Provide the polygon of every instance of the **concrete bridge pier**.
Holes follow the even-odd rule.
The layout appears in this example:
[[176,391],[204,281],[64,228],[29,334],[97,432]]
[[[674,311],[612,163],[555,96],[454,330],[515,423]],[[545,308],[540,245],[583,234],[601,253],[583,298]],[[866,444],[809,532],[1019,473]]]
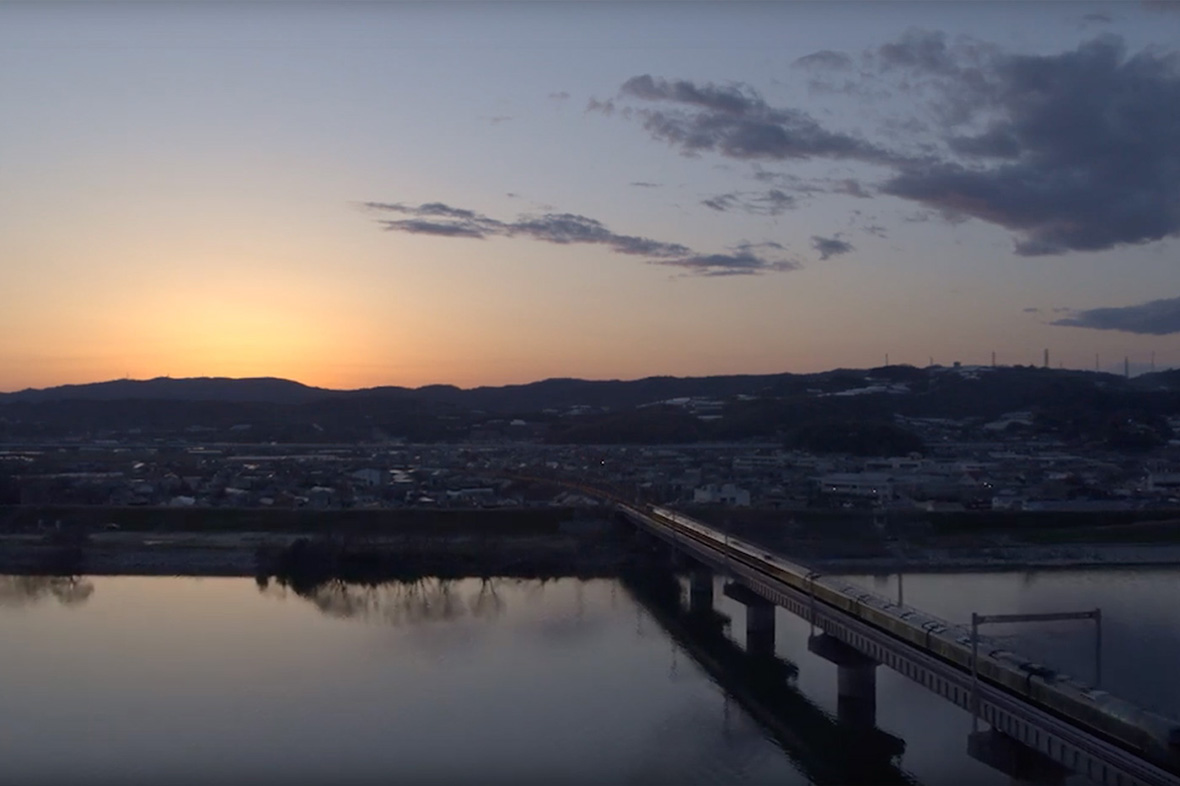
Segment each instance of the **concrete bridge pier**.
[[714,600],[713,574],[708,568],[697,565],[690,571],[689,588],[689,610],[693,613],[708,613],[712,611]]
[[968,739],[968,752],[971,757],[1009,776],[1011,786],[1062,786],[1070,774],[1069,770],[1041,753],[994,729],[970,733]]
[[723,592],[726,596],[746,606],[746,654],[759,658],[773,658],[775,654],[775,604],[769,601],[741,584],[730,582],[724,586]]
[[876,695],[876,670],[878,663],[862,653],[825,633],[810,636],[808,643],[808,650],[837,666],[837,717],[843,723],[860,728],[870,728],[875,726]]

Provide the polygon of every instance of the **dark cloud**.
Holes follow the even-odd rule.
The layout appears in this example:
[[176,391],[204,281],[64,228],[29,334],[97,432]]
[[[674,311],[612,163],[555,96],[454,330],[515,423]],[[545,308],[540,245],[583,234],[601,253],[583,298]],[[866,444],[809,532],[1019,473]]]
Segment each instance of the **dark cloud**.
[[663,184],[643,181],[634,181],[630,183],[631,186],[645,188],[654,188],[659,187]]
[[1023,151],[1019,140],[1008,129],[998,126],[994,126],[975,136],[955,136],[947,138],[947,144],[954,152],[968,156],[1015,159],[1019,157]]
[[557,92],[552,92],[547,95],[550,99],[562,101],[567,100],[571,97],[570,93],[566,91],[561,91]]
[[[1152,242],[1180,234],[1180,76],[1180,54],[1153,48],[1128,55],[1120,37],[1101,36],[1070,51],[1047,55],[1013,55],[985,43],[960,38],[952,42],[941,32],[913,30],[865,55],[873,70],[859,79],[910,92],[926,112],[913,115],[915,131],[893,138],[893,150],[859,137],[829,130],[800,109],[772,107],[748,86],[661,79],[646,74],[628,79],[620,89],[620,105],[654,137],[689,155],[707,152],[746,161],[855,160],[883,165],[893,171],[878,191],[925,206],[956,222],[972,217],[1013,231],[1016,253],[1029,256],[1100,250]],[[784,179],[773,182],[788,193],[834,192],[869,196],[857,180],[844,187],[799,179],[791,183]],[[713,197],[705,203],[718,211],[735,208],[737,195]],[[843,63],[836,52],[816,52],[807,66]]]
[[746,252],[751,252],[760,249],[764,249],[785,250],[786,247],[780,243],[772,241],[765,241],[760,243],[754,243],[746,242],[734,247],[735,250]]
[[[728,157],[750,160],[781,160],[820,157],[880,162],[893,160],[887,152],[861,139],[827,130],[801,110],[772,108],[752,89],[742,86],[699,85],[686,80],[671,81],[643,75],[628,79],[619,90],[623,97],[647,102],[670,104],[672,109],[640,109],[635,112],[650,135],[690,155],[705,151],[716,151]],[[602,103],[597,101],[599,111],[609,112]]]
[[736,194],[731,193],[729,194],[723,194],[702,200],[701,204],[714,210],[721,212],[728,211],[735,203],[737,199]]
[[821,260],[826,260],[833,256],[837,256],[851,252],[855,248],[849,243],[840,239],[838,235],[829,238],[814,236],[811,237],[812,247],[819,252]]
[[831,69],[843,69],[852,66],[852,58],[847,54],[830,50],[822,50],[799,58],[792,65],[797,67]]
[[[1024,255],[1054,254],[1072,250],[1097,250],[1158,240],[1180,232],[1180,119],[1180,63],[1176,55],[1148,50],[1128,58],[1118,37],[1101,37],[1070,52],[1047,56],[1005,56],[995,60],[989,79],[993,89],[974,91],[979,107],[998,116],[983,132],[973,136],[954,135],[947,140],[951,150],[982,161],[971,166],[954,160],[937,160],[905,165],[882,189],[886,193],[995,223],[1018,232],[1017,253]],[[944,69],[946,64],[935,55],[933,68]]]
[[668,258],[688,255],[692,253],[690,249],[680,244],[660,242],[646,238],[611,233],[600,221],[573,214],[546,214],[538,217],[524,218],[512,224],[506,224],[505,236],[524,235],[540,241],[563,245],[574,243],[604,245],[621,254]]
[[379,222],[387,231],[399,231],[414,234],[422,234],[449,237],[460,237],[484,239],[495,233],[475,222],[461,221],[441,222],[418,219],[405,219],[403,220],[387,220]]
[[1164,335],[1180,333],[1180,297],[1156,300],[1133,306],[1100,308],[1072,311],[1069,316],[1052,322],[1053,325],[1108,330],[1150,335]]
[[470,210],[457,208],[441,203],[430,203],[414,206],[398,203],[366,202],[360,205],[367,210],[398,213],[411,216],[406,219],[382,219],[378,222],[385,230],[448,237],[460,237],[482,239],[504,233],[506,225]]
[[537,216],[521,216],[514,222],[503,222],[473,211],[439,203],[428,203],[416,206],[399,203],[365,202],[360,206],[371,211],[402,214],[409,218],[381,219],[377,222],[386,230],[453,238],[486,239],[497,237],[523,237],[557,245],[580,244],[601,245],[618,254],[645,257],[649,263],[678,267],[692,273],[706,276],[743,275],[794,270],[800,266],[796,260],[766,257],[764,250],[780,251],[784,248],[777,243],[741,244],[729,254],[703,254],[682,244],[664,242],[642,237],[617,234],[609,230],[602,222],[581,215],[566,213],[548,213]]
[[903,34],[899,41],[882,45],[878,50],[878,54],[885,68],[911,68],[931,72],[952,73],[958,71],[958,61],[952,54],[942,33],[934,31],[912,29]]
[[796,199],[780,189],[771,189],[765,192],[733,192],[719,195],[702,200],[701,204],[718,211],[741,210],[750,214],[776,216],[789,209],[796,207]]
[[748,251],[739,250],[734,254],[722,254],[699,255],[663,260],[652,260],[652,264],[657,264],[682,268],[697,274],[707,276],[726,276],[759,274],[767,272],[784,272],[798,269],[801,265],[793,260],[785,260],[769,261],[758,255]]
[[1087,13],[1082,17],[1083,21],[1094,23],[1107,24],[1112,23],[1113,19],[1109,15],[1102,13]]
[[1041,309],[1036,307],[1029,307],[1023,309],[1023,313],[1040,313]]

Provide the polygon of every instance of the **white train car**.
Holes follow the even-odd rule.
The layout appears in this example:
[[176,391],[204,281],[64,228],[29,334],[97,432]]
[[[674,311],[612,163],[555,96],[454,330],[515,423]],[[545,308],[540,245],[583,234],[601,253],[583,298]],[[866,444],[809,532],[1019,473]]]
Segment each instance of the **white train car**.
[[[971,670],[972,646],[970,629],[911,608],[901,606],[839,578],[824,577],[739,538],[724,535],[668,508],[653,507],[641,512],[679,534],[693,538],[810,596],[964,669]],[[1180,768],[1180,722],[1150,712],[1005,649],[994,640],[980,636],[978,672],[981,679],[1001,687],[1037,705],[1094,730],[1175,771]]]

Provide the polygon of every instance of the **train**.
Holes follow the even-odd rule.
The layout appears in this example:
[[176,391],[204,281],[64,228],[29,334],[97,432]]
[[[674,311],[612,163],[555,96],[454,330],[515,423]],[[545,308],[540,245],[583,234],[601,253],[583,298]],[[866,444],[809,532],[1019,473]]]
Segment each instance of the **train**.
[[[1037,706],[1076,723],[1174,773],[1180,772],[1180,722],[1147,710],[1003,648],[997,641],[978,635],[978,678],[1004,689]],[[778,580],[804,594],[967,670],[972,669],[972,632],[969,626],[954,624],[909,607],[901,606],[839,578],[825,577],[738,538],[722,535],[686,516],[664,507],[623,505],[684,536],[693,539]]]

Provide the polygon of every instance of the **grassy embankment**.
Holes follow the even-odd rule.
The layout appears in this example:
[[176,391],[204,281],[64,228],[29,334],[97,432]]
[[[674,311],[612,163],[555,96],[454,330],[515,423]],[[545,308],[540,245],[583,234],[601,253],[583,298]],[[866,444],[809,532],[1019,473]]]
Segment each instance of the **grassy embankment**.
[[414,534],[446,535],[451,534],[543,535],[559,533],[562,523],[575,517],[580,511],[574,508],[402,509],[294,510],[290,509],[51,506],[0,506],[0,532],[36,531],[39,525],[52,528],[58,520],[63,527],[99,531],[114,523],[122,532],[246,532],[265,533],[405,535]]
[[918,511],[890,512],[884,518],[884,532],[875,529],[873,513],[862,510],[813,510],[793,511],[738,509],[699,506],[685,508],[685,512],[702,520],[740,532],[768,534],[777,532],[798,542],[819,541],[876,541],[891,535],[908,542],[929,544],[1002,540],[1033,545],[1104,543],[1118,544],[1180,543],[1180,515],[1173,511],[1059,512],[1013,511],[974,511],[931,513]]

